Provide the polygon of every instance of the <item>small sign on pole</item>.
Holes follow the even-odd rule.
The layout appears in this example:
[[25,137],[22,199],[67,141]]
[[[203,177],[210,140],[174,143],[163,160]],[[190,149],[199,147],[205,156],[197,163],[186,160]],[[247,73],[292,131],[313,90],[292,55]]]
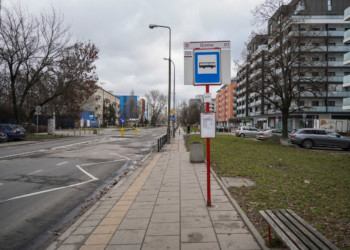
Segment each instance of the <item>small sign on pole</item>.
[[201,127],[200,131],[201,135],[201,139],[208,138],[216,138],[215,121],[215,114],[214,112],[210,113],[206,113],[202,112],[200,118],[200,127]]

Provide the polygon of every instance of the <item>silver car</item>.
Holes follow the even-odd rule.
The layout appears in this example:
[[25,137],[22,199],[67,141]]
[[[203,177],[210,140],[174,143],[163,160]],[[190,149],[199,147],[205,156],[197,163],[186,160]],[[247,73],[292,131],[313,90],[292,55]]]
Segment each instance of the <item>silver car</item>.
[[254,128],[255,127],[245,126],[241,126],[243,127],[239,127],[236,131],[235,135],[239,137],[256,137],[256,136],[258,133],[258,129]]
[[256,139],[261,140],[266,140],[272,137],[281,137],[282,135],[282,130],[276,129],[270,129],[268,130],[261,131],[256,135]]
[[302,129],[296,129],[291,132],[288,137],[290,142],[304,148],[309,149],[313,147],[336,147],[341,148],[344,150],[350,150],[350,137],[343,136],[335,132],[329,130],[321,129],[307,128]]

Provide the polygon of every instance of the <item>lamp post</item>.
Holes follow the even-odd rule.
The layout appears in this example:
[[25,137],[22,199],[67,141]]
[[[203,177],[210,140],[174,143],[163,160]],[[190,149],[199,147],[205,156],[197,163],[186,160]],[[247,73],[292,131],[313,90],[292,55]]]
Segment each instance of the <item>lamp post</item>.
[[171,27],[159,25],[151,24],[149,26],[150,29],[157,28],[165,28],[169,29],[169,62],[168,73],[169,71],[168,80],[169,83],[168,88],[168,110],[167,135],[167,141],[169,145],[171,141],[170,132],[170,110],[171,86]]
[[[170,60],[173,65],[174,67],[174,81],[173,79],[174,85],[173,100],[173,108],[175,114],[175,72],[176,74],[175,68],[176,70],[174,62],[171,60]],[[174,126],[175,121],[174,120],[172,121],[173,127],[173,137],[175,137],[175,124]],[[169,60],[168,58],[162,58],[165,60]]]

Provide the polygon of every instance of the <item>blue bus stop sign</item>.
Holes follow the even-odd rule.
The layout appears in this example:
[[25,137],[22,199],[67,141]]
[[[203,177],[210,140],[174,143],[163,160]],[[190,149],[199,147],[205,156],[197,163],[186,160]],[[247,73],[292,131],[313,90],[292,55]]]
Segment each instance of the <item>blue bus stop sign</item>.
[[121,118],[120,121],[122,124],[126,121],[125,120],[124,118]]

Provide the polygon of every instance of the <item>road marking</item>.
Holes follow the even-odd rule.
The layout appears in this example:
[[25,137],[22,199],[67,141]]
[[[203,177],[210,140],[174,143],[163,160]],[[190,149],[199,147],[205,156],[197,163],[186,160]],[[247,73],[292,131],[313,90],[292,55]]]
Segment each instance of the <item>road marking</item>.
[[22,153],[11,155],[4,156],[0,157],[0,159],[13,157],[18,156],[26,155],[40,152],[47,151],[43,149],[41,150],[33,151]]
[[67,162],[62,162],[58,164],[56,165],[58,166],[63,165],[69,163]]
[[109,153],[112,155],[123,158],[128,160],[132,160],[130,158],[120,155],[113,153]]
[[19,199],[33,196],[41,194],[55,191],[69,188],[74,187],[81,185],[98,180],[98,178],[92,175],[83,169],[78,165],[76,165],[77,168],[85,174],[91,178],[90,180],[66,186],[55,188],[37,192],[27,194],[19,196],[14,197],[9,199],[0,201],[0,204],[5,202]]
[[39,170],[32,172],[27,175],[33,175],[37,173],[44,171],[42,170]]

